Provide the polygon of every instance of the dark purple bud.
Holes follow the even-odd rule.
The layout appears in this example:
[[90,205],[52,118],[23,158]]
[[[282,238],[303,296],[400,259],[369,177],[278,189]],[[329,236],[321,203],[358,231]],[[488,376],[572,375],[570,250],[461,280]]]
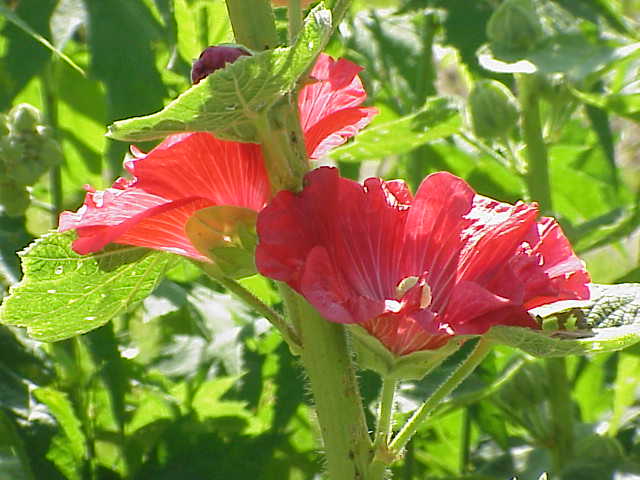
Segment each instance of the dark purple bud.
[[247,51],[241,47],[221,46],[209,46],[200,54],[199,59],[193,63],[191,74],[192,83],[196,84],[218,69],[223,68],[226,64],[235,62],[240,56],[247,55],[252,55]]

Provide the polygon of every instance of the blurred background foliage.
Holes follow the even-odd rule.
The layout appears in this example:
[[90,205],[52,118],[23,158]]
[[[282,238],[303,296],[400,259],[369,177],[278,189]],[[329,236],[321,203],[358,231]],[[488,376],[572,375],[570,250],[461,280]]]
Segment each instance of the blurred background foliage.
[[[529,199],[521,165],[525,147],[518,125],[517,74],[535,70],[542,122],[550,160],[551,206],[597,283],[640,281],[638,256],[640,112],[638,2],[629,0],[358,0],[327,50],[361,64],[370,100],[381,112],[367,132],[326,159],[339,165],[344,176],[405,178],[414,189],[428,173],[445,169],[465,178],[478,192],[507,202]],[[69,341],[46,345],[29,339],[19,330],[0,326],[0,479],[318,479],[322,470],[303,372],[280,338],[261,320],[183,261],[139,308],[101,329]],[[58,212],[81,205],[84,183],[103,189],[119,174],[128,145],[105,139],[105,126],[115,120],[156,111],[188,87],[191,61],[208,45],[234,41],[223,0],[0,0],[0,171],[0,292],[20,278],[17,253],[35,237],[55,227]],[[394,466],[395,479],[537,479],[541,473],[559,467],[562,479],[640,479],[640,348],[565,361],[566,402],[558,406],[560,388],[549,364],[502,347],[440,408],[409,445],[403,461]],[[403,383],[398,400],[398,419],[406,417],[448,372],[446,365],[422,381]],[[281,308],[271,283],[255,276],[242,282],[270,305]],[[365,401],[373,413],[380,380],[365,370],[360,376]],[[286,37],[286,9],[275,11],[283,41]],[[559,446],[559,431],[568,430],[567,445]]]

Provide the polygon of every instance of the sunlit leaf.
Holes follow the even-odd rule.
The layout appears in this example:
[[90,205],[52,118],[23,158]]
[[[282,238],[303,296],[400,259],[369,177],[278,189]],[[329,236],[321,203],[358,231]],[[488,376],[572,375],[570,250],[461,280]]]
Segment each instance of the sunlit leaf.
[[258,140],[255,122],[260,115],[296,86],[299,78],[306,73],[327,41],[331,28],[330,11],[318,7],[308,15],[304,28],[294,46],[261,52],[251,56],[243,56],[234,63],[218,70],[185,92],[159,112],[152,115],[116,122],[109,128],[109,136],[115,140],[140,141],[162,138],[170,134],[188,131],[208,131],[223,139],[251,142]]
[[547,330],[535,330],[517,327],[495,326],[484,336],[489,340],[521,349],[531,355],[541,357],[555,357],[614,351],[621,350],[640,341],[640,284],[600,285],[592,284],[591,289],[591,299],[583,301],[567,301],[540,307],[535,310],[536,315],[546,321],[556,318],[559,324],[566,323],[575,324],[574,328]]
[[0,321],[6,324],[27,327],[29,334],[35,338],[47,341],[56,341],[86,332],[104,324],[150,294],[166,269],[173,263],[172,255],[137,247],[113,245],[98,253],[86,256],[79,255],[70,248],[74,233],[54,234],[42,237],[21,253],[24,276],[20,283],[11,289],[11,295],[5,299],[0,309]]

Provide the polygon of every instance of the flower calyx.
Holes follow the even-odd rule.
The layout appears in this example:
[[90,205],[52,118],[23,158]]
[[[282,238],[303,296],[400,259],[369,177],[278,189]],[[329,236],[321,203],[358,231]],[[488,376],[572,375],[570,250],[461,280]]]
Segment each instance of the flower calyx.
[[205,208],[197,211],[190,217],[185,226],[185,232],[197,250],[211,260],[216,274],[235,279],[249,276],[257,273],[254,259],[257,240],[255,229],[257,212],[247,208],[225,205]]
[[405,355],[398,355],[392,352],[374,336],[362,327],[356,324],[346,325],[352,337],[352,345],[357,357],[357,363],[360,368],[374,371],[386,379],[407,380],[420,380],[438,366],[447,358],[458,350],[464,342],[464,337],[460,336],[454,337],[441,347],[437,349],[416,351]]

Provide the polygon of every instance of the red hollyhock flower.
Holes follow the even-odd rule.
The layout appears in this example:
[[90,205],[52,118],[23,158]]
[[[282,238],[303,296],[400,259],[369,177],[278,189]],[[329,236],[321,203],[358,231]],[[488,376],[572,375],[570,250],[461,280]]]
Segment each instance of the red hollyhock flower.
[[[78,237],[73,244],[74,250],[81,255],[96,252],[111,242],[140,246],[177,253],[202,261],[209,260],[192,245],[184,230],[187,220],[196,210],[217,205],[230,205],[244,207],[259,211],[269,199],[270,187],[260,147],[255,144],[221,141],[207,133],[190,133],[170,136],[146,155],[135,149],[134,154],[137,158],[125,162],[125,168],[134,178],[130,180],[119,178],[107,191],[96,191],[89,186],[84,205],[76,212],[63,212],[60,217],[59,232],[76,229]],[[336,61],[322,54],[312,72],[314,82],[302,89],[299,102],[300,114],[310,158],[317,158],[333,147],[342,143],[370,121],[377,110],[358,106],[367,98],[358,77],[359,67],[345,60]]]
[[462,180],[446,172],[437,173],[425,178],[414,198],[403,181],[384,181],[372,177],[362,185],[340,177],[336,169],[322,167],[308,174],[306,186],[300,194],[280,192],[258,216],[259,244],[256,253],[256,263],[261,274],[287,283],[300,293],[328,319],[335,322],[360,324],[397,355],[441,347],[453,335],[485,333],[493,324],[539,328],[527,309],[559,300],[588,298],[588,275],[555,221],[550,218],[537,219],[537,206],[521,203],[510,205],[478,195]]

